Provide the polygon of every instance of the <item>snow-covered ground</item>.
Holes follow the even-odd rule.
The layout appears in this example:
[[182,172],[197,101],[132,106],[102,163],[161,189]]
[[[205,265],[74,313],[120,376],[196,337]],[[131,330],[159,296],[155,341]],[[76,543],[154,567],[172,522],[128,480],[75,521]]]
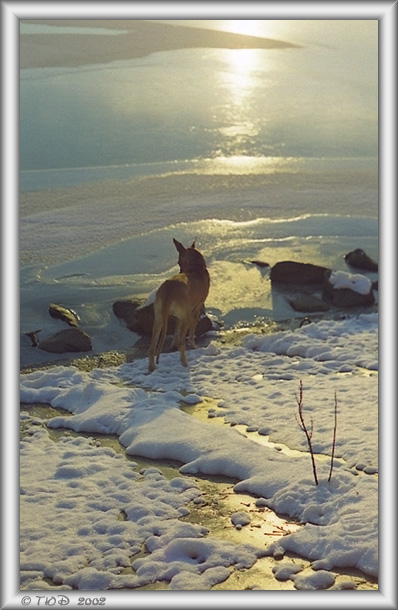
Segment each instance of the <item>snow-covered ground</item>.
[[[295,330],[244,336],[239,346],[224,345],[217,340],[188,354],[189,368],[181,367],[177,353],[162,353],[157,371],[148,375],[146,358],[116,367],[85,372],[61,366],[21,375],[21,403],[47,403],[70,412],[50,419],[48,427],[117,435],[129,455],[179,461],[181,476],[168,481],[157,469],[134,470],[134,464],[119,454],[88,439],[65,437],[55,444],[45,429],[33,425],[21,444],[21,585],[24,589],[45,587],[44,577],[61,587],[98,590],[134,588],[162,580],[171,590],[206,589],[229,578],[232,569],[249,569],[262,555],[286,556],[275,572],[276,577],[293,579],[296,589],[334,588],[334,569],[356,568],[375,578],[378,572],[378,315],[373,313],[309,324]],[[201,493],[190,475],[224,475],[237,481],[234,489],[256,495],[259,503],[302,523],[302,527],[261,549],[252,545],[227,543],[209,535],[204,527],[180,521]],[[296,420],[300,379],[304,388],[304,415],[308,428],[313,420],[313,441],[319,484],[315,485],[305,436]],[[328,483],[334,424],[335,391],[338,408],[336,455],[332,477]],[[289,560],[290,552],[311,560],[313,571],[308,576]],[[210,397],[212,401],[206,421],[191,416]],[[235,527],[249,527],[245,514],[235,516]],[[135,556],[144,546],[150,553]],[[213,424],[223,417],[225,425]],[[28,423],[31,416],[21,413]],[[126,575],[125,566],[134,568]]]

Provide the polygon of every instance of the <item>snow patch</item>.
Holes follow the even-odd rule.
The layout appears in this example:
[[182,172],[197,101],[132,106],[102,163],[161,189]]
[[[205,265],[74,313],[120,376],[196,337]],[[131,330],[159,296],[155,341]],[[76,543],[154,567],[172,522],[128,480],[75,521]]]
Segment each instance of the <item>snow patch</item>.
[[344,271],[338,270],[340,271],[333,271],[330,276],[328,282],[336,289],[349,289],[360,294],[364,295],[369,294],[372,286],[372,282],[367,276],[360,274],[352,274]]

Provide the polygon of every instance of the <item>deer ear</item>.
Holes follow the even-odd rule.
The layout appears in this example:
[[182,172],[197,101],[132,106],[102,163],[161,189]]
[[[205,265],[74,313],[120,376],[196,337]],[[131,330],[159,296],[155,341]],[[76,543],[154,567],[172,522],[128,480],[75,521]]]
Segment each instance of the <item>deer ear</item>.
[[191,248],[195,248],[195,239],[192,243]]
[[185,248],[180,242],[173,238],[173,241],[175,246],[179,253],[183,253],[185,250]]

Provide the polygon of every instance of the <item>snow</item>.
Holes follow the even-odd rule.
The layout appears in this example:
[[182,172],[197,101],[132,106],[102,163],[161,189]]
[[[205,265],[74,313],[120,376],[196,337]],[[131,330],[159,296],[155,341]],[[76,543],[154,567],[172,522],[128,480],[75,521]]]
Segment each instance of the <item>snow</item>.
[[369,294],[372,286],[371,280],[366,276],[362,274],[353,274],[340,270],[332,272],[329,279],[329,283],[336,289],[350,289],[353,291],[363,295]]
[[308,576],[304,575],[297,575],[294,579],[296,588],[300,590],[312,590],[325,589],[331,587],[334,583],[335,579],[333,575],[329,572],[324,571],[320,571],[312,574]]
[[[48,420],[49,429],[66,428],[79,432],[117,434],[128,455],[179,461],[181,476],[168,481],[156,467],[137,472],[132,462],[87,438],[63,436],[57,444],[50,439],[49,432],[31,423],[30,435],[21,441],[21,552],[22,588],[37,587],[45,577],[60,585],[82,589],[134,588],[164,579],[169,589],[207,589],[227,579],[232,569],[246,569],[264,555],[277,556],[293,553],[311,561],[317,570],[309,576],[306,572],[276,572],[280,578],[294,578],[294,587],[306,590],[332,587],[335,579],[333,569],[356,568],[374,577],[378,572],[378,426],[377,314],[364,314],[340,320],[327,320],[274,334],[246,336],[238,347],[215,343],[188,352],[189,368],[181,367],[177,353],[162,353],[157,370],[148,375],[147,359],[138,359],[118,367],[82,372],[73,367],[60,366],[21,375],[21,403],[47,403],[70,412]],[[224,475],[237,481],[234,490],[258,495],[258,504],[300,521],[302,526],[261,549],[246,544],[221,541],[203,527],[182,521],[193,503],[200,501],[200,493],[191,475]],[[300,379],[304,387],[304,416],[308,424],[313,421],[313,441],[319,484],[315,485],[305,437],[295,420]],[[333,474],[328,482],[333,431],[335,391],[338,405],[337,443]],[[204,420],[192,415],[204,398],[211,399],[209,417]],[[232,519],[232,527],[245,529],[249,514],[237,510]],[[190,414],[181,409],[184,404],[190,408]],[[146,554],[133,559],[145,547]],[[29,414],[23,413],[24,421],[29,423]]]
[[251,522],[251,518],[249,514],[245,511],[239,511],[231,515],[231,520],[233,524],[234,525],[238,528],[242,528],[243,526],[247,525]]
[[273,572],[277,580],[283,581],[287,580],[291,578],[298,572],[302,570],[301,566],[297,564],[290,561],[282,560],[278,565],[273,568]]
[[[21,442],[21,565],[24,587],[44,578],[49,578],[55,583],[86,589],[124,588],[127,578],[122,574],[123,568],[130,565],[130,556],[139,552],[145,541],[174,537],[178,539],[188,536],[202,536],[207,532],[203,527],[180,523],[177,519],[185,514],[185,505],[200,493],[195,484],[188,480],[168,481],[158,470],[149,468],[141,473],[136,472],[134,462],[127,462],[124,457],[109,448],[97,447],[92,439],[63,437],[58,444],[49,439],[47,430],[36,428]],[[148,577],[128,578],[129,585],[137,586],[153,581]]]
[[[148,573],[155,574],[158,579],[174,582],[174,589],[182,588],[175,583],[185,581],[180,572],[185,572],[185,579],[193,575],[200,575],[205,571],[209,575],[208,571],[213,569],[212,576],[213,584],[223,581],[229,573],[225,568],[233,564],[239,569],[249,568],[254,564],[257,558],[256,554],[251,548],[244,545],[237,545],[214,539],[206,539],[186,538],[182,540],[172,540],[163,548],[158,548],[152,552],[150,558],[137,559],[132,565],[139,577]],[[195,587],[189,586],[189,588],[196,588],[196,582]],[[177,575],[177,581],[174,580]]]

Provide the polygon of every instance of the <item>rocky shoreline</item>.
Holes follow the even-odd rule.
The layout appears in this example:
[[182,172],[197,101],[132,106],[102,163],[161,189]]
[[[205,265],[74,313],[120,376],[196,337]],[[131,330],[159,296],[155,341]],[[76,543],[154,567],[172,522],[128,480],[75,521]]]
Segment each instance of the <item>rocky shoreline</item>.
[[[378,264],[361,249],[357,249],[344,256],[349,271],[335,271],[315,264],[290,261],[281,261],[270,267],[266,262],[255,260],[248,262],[262,269],[269,269],[269,277],[273,289],[278,290],[293,310],[304,315],[301,320],[294,319],[295,325],[309,323],[326,315],[334,317],[350,312],[377,307],[375,294],[378,290],[378,281],[373,281],[365,274],[378,272]],[[48,310],[50,316],[69,326],[42,340],[40,338],[41,329],[31,331],[24,333],[31,341],[31,347],[48,353],[64,355],[67,363],[76,363],[81,368],[112,366],[146,355],[152,330],[153,320],[153,304],[149,297],[146,301],[131,299],[115,301],[112,305],[113,314],[127,330],[137,334],[140,338],[130,350],[118,351],[112,350],[93,355],[93,346],[89,334],[80,327],[80,319],[78,313],[59,304],[50,303]],[[236,328],[227,330],[223,328],[223,321],[209,316],[204,310],[196,328],[196,336],[202,344],[208,334],[216,334],[224,344],[235,340]],[[247,326],[247,332],[266,332],[271,330],[269,323],[260,323]],[[174,321],[171,317],[167,334],[174,334]],[[293,320],[286,320],[284,326],[291,326]],[[24,371],[37,367],[24,367]],[[85,354],[81,358],[77,354]]]

